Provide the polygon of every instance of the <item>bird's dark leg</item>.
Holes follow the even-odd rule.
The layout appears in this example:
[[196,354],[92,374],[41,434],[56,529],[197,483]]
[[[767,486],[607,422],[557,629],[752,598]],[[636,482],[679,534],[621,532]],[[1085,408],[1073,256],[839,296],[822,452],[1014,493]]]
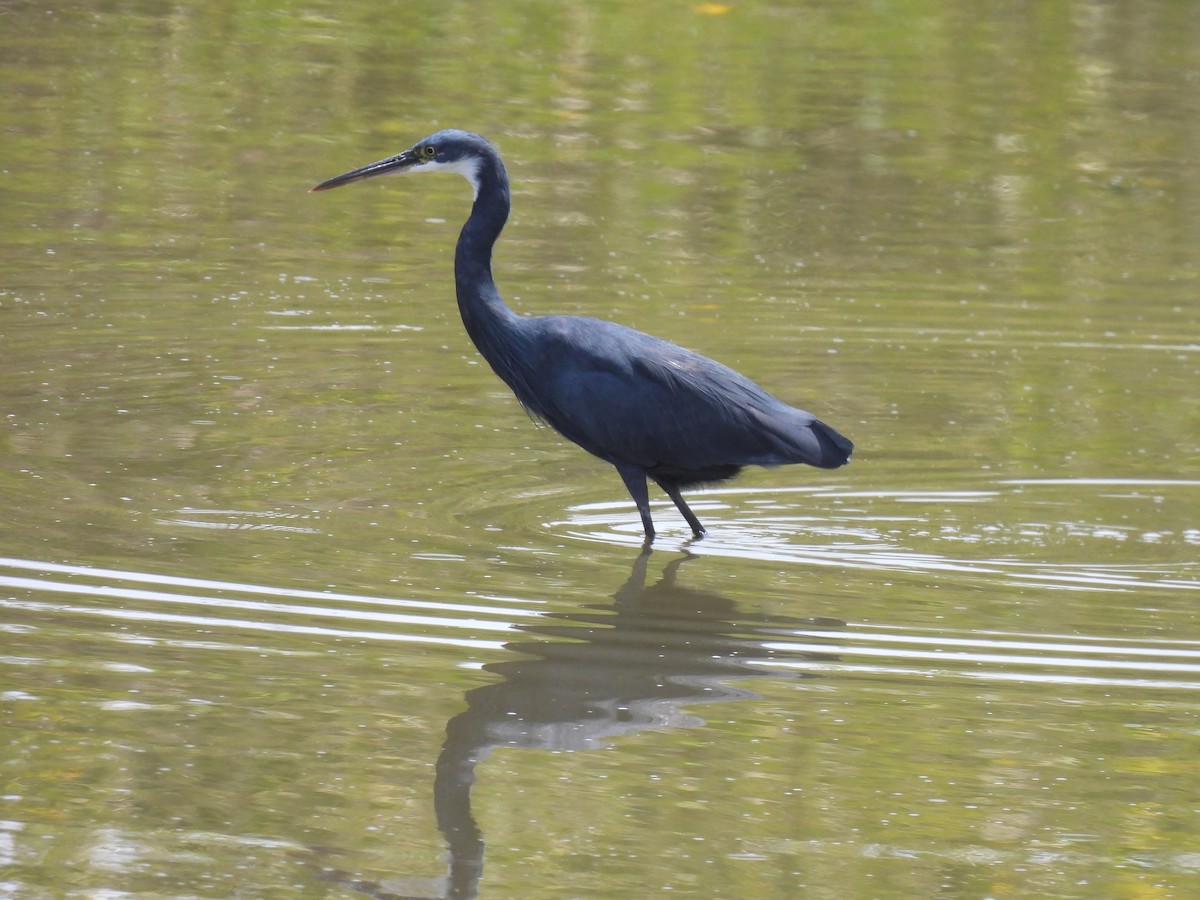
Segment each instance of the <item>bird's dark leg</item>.
[[695,537],[699,538],[705,534],[705,529],[683,499],[679,486],[672,483],[659,481],[659,485],[668,495],[677,507],[693,531]]
[[649,503],[648,487],[644,470],[635,466],[617,465],[617,470],[621,477],[639,512],[645,532],[647,544],[653,540],[656,534],[651,517]]

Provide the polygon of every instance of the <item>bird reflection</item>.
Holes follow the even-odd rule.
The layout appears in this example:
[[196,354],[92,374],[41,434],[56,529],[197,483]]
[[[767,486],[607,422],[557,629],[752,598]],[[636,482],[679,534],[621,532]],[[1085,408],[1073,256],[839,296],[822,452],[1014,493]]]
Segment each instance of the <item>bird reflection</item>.
[[[434,799],[437,822],[449,849],[449,872],[440,884],[439,900],[476,898],[483,871],[485,842],[471,811],[471,791],[479,764],[496,748],[516,747],[563,751],[601,748],[614,737],[649,729],[699,727],[704,720],[683,710],[690,705],[755,698],[755,692],[732,685],[732,680],[766,676],[805,677],[799,673],[755,665],[776,655],[763,643],[800,629],[843,627],[842,620],[746,614],[737,610],[733,601],[715,592],[680,587],[674,582],[680,567],[694,556],[683,556],[670,561],[657,584],[645,586],[651,550],[644,550],[634,563],[631,574],[609,603],[592,605],[579,612],[549,616],[538,625],[521,626],[521,631],[550,639],[510,642],[506,648],[526,657],[484,666],[503,680],[466,692],[467,708],[449,721],[444,744],[436,764]],[[431,900],[432,896],[390,892],[381,885],[346,880],[343,885],[374,897],[396,900]]]

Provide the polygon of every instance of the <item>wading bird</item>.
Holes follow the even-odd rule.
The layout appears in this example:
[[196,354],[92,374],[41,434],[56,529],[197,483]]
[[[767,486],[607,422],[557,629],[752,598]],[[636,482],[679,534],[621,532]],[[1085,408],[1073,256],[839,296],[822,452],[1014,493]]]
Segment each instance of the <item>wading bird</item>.
[[706,531],[680,494],[686,488],[726,481],[748,465],[771,466],[798,463],[833,469],[847,463],[853,448],[851,441],[807,412],[785,404],[736,371],[675,344],[608,321],[571,315],[523,316],[509,308],[498,291],[491,270],[492,249],[509,216],[511,201],[507,172],[496,148],[479,135],[459,130],[441,130],[396,155],[326,180],[311,190],[320,191],[378,175],[410,171],[447,171],[464,175],[474,190],[474,204],[457,241],[454,266],[458,306],[468,335],[489,364],[531,415],[549,424],[563,436],[616,467],[639,512],[648,543],[656,536],[649,505],[647,477],[664,489],[698,538]]

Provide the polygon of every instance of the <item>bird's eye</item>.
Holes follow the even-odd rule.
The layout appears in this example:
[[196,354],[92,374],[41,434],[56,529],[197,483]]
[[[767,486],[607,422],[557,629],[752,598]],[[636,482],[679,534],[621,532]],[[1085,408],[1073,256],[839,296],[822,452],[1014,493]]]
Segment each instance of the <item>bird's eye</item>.
[[427,145],[422,148],[421,152],[422,156],[428,159],[432,159],[436,154],[436,149],[432,146]]

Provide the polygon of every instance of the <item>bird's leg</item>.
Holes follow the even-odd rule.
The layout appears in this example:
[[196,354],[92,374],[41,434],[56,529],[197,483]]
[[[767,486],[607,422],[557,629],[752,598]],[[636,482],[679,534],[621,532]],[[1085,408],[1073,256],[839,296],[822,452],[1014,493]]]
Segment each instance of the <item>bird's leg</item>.
[[616,465],[617,470],[621,477],[639,512],[645,532],[647,544],[653,540],[656,534],[650,514],[649,499],[646,477],[644,470],[634,466]]
[[668,482],[658,481],[659,485],[675,504],[693,531],[696,538],[702,537],[705,533],[705,529],[683,499],[679,486]]

